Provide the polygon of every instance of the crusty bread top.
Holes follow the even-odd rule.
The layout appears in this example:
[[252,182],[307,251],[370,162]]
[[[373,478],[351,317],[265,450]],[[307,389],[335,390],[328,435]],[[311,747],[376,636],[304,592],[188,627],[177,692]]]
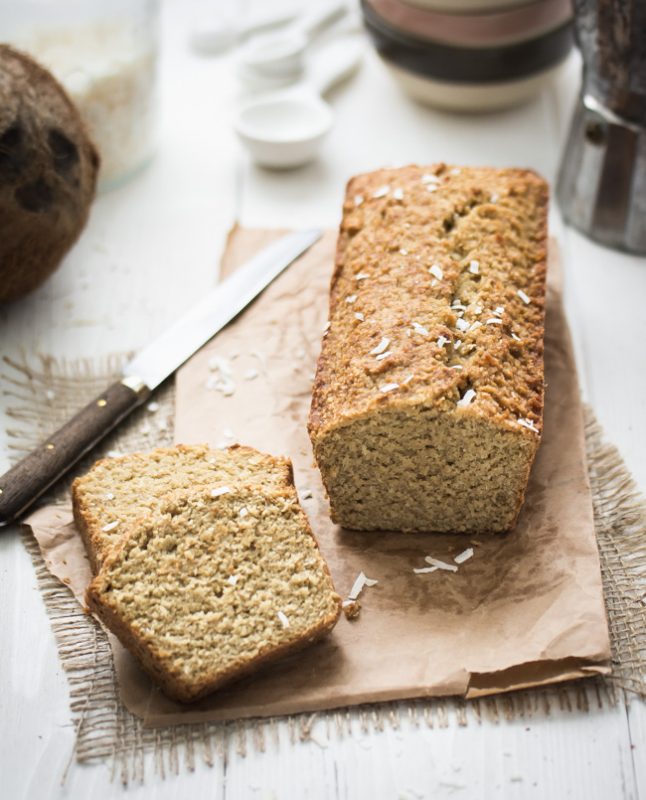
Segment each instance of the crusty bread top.
[[273,654],[304,644],[332,627],[339,617],[341,603],[293,487],[272,490],[240,485],[217,496],[207,493],[178,493],[164,500],[158,511],[131,526],[121,544],[109,553],[101,570],[88,588],[87,602],[159,680],[168,694],[189,701],[244,673]]
[[214,488],[235,482],[256,483],[267,486],[281,487],[292,482],[292,468],[288,459],[268,455],[247,447],[237,445],[223,450],[213,450],[204,445],[180,445],[169,448],[158,448],[146,453],[134,453],[99,461],[83,476],[73,481],[72,492],[75,519],[85,541],[89,557],[96,571],[111,547],[120,540],[128,524],[152,512],[164,496],[175,491],[206,487]]
[[544,301],[546,264],[547,187],[545,181],[529,170],[455,167],[437,164],[381,170],[355,177],[348,183],[331,291],[329,323],[317,369],[309,427],[312,438],[378,409],[422,404],[438,411],[473,414],[529,436],[539,435],[542,426]]

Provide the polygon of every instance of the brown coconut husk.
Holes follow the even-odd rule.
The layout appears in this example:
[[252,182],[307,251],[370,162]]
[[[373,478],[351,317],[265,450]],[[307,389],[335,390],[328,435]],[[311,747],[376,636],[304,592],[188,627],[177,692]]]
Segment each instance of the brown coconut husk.
[[6,45],[0,45],[0,303],[13,300],[35,289],[55,270],[86,224],[90,206],[95,194],[99,162],[99,156],[88,135],[77,108],[53,76],[30,57]]

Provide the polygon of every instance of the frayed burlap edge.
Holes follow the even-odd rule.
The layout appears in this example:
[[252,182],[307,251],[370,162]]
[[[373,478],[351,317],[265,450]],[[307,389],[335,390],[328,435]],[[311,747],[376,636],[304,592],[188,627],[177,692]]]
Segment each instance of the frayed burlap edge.
[[612,674],[607,680],[646,699],[646,501],[639,491],[616,446],[604,442],[602,429],[590,407],[584,406],[585,427],[589,474],[592,488],[595,524],[612,649]]
[[[646,571],[646,506],[616,448],[605,443],[592,411],[586,408],[586,436],[596,524],[613,649],[613,676],[468,701],[457,698],[438,698],[387,703],[276,719],[210,723],[148,729],[121,704],[108,639],[93,619],[83,613],[69,590],[48,572],[34,538],[24,531],[24,544],[32,559],[57,644],[60,660],[68,676],[73,723],[76,731],[73,758],[82,763],[110,763],[112,778],[125,784],[144,781],[151,759],[155,773],[164,776],[194,769],[199,761],[212,766],[233,750],[243,756],[250,747],[263,753],[268,743],[318,741],[321,735],[339,738],[409,724],[434,728],[480,724],[484,718],[495,723],[564,711],[589,711],[617,704],[617,687],[646,697],[646,608],[640,583]],[[60,361],[43,356],[35,367],[24,360],[5,360],[9,425],[8,434],[10,451],[17,457],[28,451],[69,417],[82,403],[99,393],[117,372],[123,357],[111,356],[101,361]],[[158,446],[172,441],[173,385],[168,385],[157,391],[154,409],[142,409],[74,471],[81,472],[104,452]],[[67,497],[70,475],[48,495],[47,502],[57,502]]]

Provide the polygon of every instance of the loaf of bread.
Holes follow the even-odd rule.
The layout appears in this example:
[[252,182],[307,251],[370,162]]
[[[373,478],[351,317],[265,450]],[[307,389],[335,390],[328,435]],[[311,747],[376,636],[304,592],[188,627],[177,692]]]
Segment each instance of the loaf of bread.
[[83,539],[93,571],[97,572],[110,549],[119,542],[129,524],[150,514],[169,493],[203,487],[213,489],[240,483],[256,484],[269,487],[291,486],[293,482],[291,463],[286,459],[267,455],[248,447],[235,445],[224,450],[213,450],[204,445],[187,446],[179,445],[171,448],[158,448],[146,453],[134,453],[102,460],[96,463],[87,474],[75,480],[72,486],[73,511],[76,525]]
[[543,347],[546,260],[547,188],[544,181],[530,170],[453,167],[440,164],[377,171],[353,178],[348,184],[331,287],[329,325],[324,335],[313,392],[309,429],[315,455],[329,498],[334,521],[348,528],[477,533],[511,530],[520,511],[541,433],[544,388]]
[[265,489],[256,484],[209,492],[177,494],[166,499],[156,512],[130,526],[120,545],[112,550],[86,592],[88,605],[136,657],[169,697],[189,703],[281,656],[310,644],[333,628],[340,615],[341,603],[293,486]]

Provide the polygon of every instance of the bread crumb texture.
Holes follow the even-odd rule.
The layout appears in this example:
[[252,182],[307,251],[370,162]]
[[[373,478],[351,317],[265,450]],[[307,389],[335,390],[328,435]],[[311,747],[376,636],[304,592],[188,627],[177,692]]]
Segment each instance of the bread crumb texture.
[[135,453],[98,461],[86,475],[75,480],[72,487],[73,506],[75,521],[85,543],[91,563],[96,573],[110,549],[121,540],[127,527],[133,522],[153,512],[165,496],[176,491],[206,488],[216,491],[237,483],[250,483],[270,487],[288,486],[292,480],[291,463],[286,459],[267,455],[249,447],[233,446],[224,450],[213,450],[204,445],[179,445],[171,448],[158,448],[147,453]]
[[340,615],[340,601],[294,489],[261,489],[256,485],[242,486],[213,498],[210,493],[179,493],[167,499],[152,516],[133,525],[121,545],[112,551],[86,593],[89,606],[139,659],[170,697],[189,702],[281,655],[309,644],[330,630]]
[[349,528],[470,532],[503,531],[512,527],[519,513],[542,428],[544,383],[543,352],[548,195],[546,183],[532,171],[511,169],[459,168],[438,164],[377,171],[353,178],[348,184],[331,287],[329,327],[324,334],[313,393],[309,430],[335,521]]

